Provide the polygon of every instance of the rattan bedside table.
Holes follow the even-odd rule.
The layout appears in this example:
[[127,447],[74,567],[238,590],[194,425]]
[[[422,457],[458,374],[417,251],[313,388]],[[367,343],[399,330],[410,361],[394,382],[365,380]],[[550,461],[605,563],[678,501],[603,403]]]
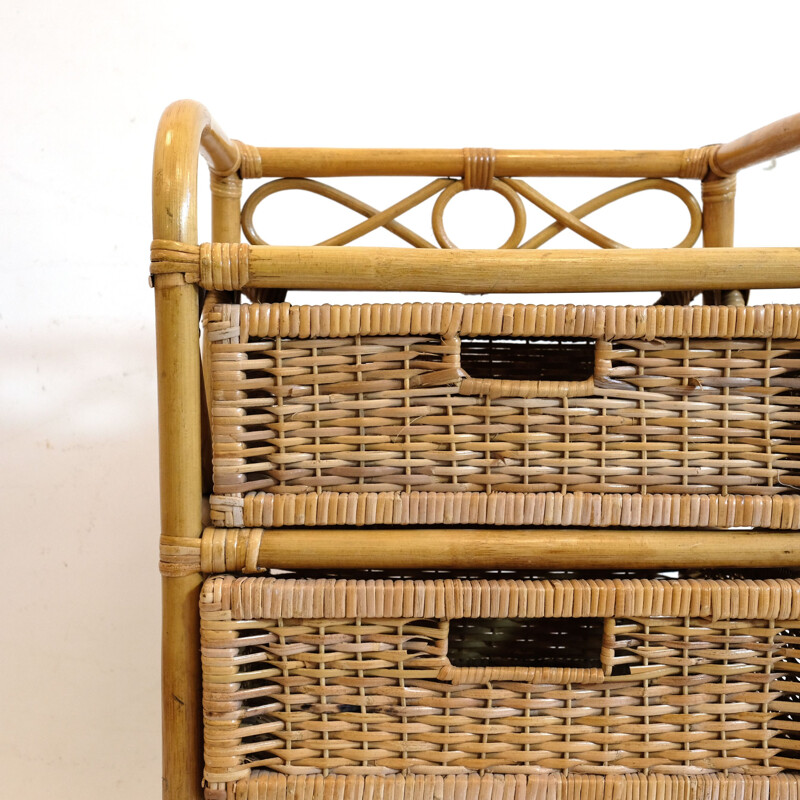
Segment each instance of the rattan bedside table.
[[[732,247],[736,171],[800,147],[800,114],[725,145],[673,151],[358,150],[258,148],[228,139],[202,106],[185,100],[169,107],[161,120],[155,150],[151,271],[156,297],[162,502],[164,797],[450,800],[579,798],[794,797],[798,796],[800,609],[800,493],[800,305],[746,306],[748,289],[800,286],[800,249]],[[285,290],[513,292],[660,291],[652,307],[441,302],[291,305]],[[354,210],[364,221],[314,247],[269,246],[255,228],[254,211],[263,198],[288,189],[312,192]],[[643,191],[667,191],[689,211],[689,230],[674,249],[630,250],[587,224],[586,217],[610,202]],[[514,230],[499,250],[458,250],[444,228],[444,208],[464,190],[496,191],[514,209]],[[382,211],[318,180],[352,175],[421,176],[422,188]],[[525,179],[552,175],[634,179],[568,212]],[[211,169],[212,243],[197,244],[197,160],[202,153]],[[403,226],[399,215],[430,200],[432,238]],[[539,250],[564,228],[577,232],[599,250]],[[381,226],[412,247],[343,247]],[[526,203],[549,213],[554,223],[532,237],[527,230]],[[242,205],[243,181],[268,178]],[[675,178],[700,181],[702,204]]]

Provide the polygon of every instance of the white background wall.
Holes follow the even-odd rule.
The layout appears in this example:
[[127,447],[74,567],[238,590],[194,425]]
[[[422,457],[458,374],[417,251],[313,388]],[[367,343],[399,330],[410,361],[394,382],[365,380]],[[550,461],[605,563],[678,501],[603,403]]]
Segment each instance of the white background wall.
[[[152,295],[147,285],[151,150],[159,114],[170,101],[187,96],[203,101],[230,135],[258,145],[615,148],[679,148],[726,140],[799,110],[796,36],[800,14],[795,3],[684,2],[458,3],[454,2],[214,3],[7,0],[0,7],[0,261],[4,275],[0,292],[0,493],[2,504],[3,623],[0,628],[0,796],[32,798],[151,798],[159,795],[159,612],[156,414]],[[800,154],[740,177],[737,245],[798,245]],[[632,200],[588,220],[629,245],[667,246],[683,237],[683,218],[670,198],[650,197],[631,218]],[[447,218],[453,239],[466,246],[492,246],[505,237],[509,220],[501,200],[476,193],[455,203]],[[284,195],[285,207],[263,227],[273,243],[309,243],[335,229],[333,221],[304,233],[290,219],[304,202]],[[537,182],[567,207],[589,198],[605,182]],[[361,196],[381,207],[420,184],[403,181],[378,188],[359,182]],[[798,301],[798,292],[758,292],[755,301]],[[485,224],[482,211],[497,208],[499,223]]]

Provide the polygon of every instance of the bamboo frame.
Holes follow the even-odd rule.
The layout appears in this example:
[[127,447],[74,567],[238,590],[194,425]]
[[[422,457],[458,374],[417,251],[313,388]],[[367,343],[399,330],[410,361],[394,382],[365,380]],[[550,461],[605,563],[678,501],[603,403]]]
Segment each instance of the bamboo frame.
[[[723,177],[745,168],[789,153],[800,148],[800,113],[777,121],[725,144],[685,150],[497,150],[495,154],[495,177],[534,177],[557,176],[590,177],[659,177],[704,178],[709,170]],[[464,176],[464,152],[459,149],[404,149],[294,148],[256,147],[256,167],[246,177],[333,177],[374,175],[397,176]]]
[[[197,243],[197,161],[202,154],[212,170],[212,238],[248,258],[250,279],[233,286],[230,265],[200,283],[203,288],[226,292],[240,288],[418,289],[422,286],[440,291],[608,291],[637,289],[720,290],[800,286],[800,250],[732,250],[733,197],[706,211],[706,243],[714,252],[613,251],[596,253],[378,250],[366,248],[251,248],[238,245],[241,178],[364,175],[442,175],[474,179],[475,163],[461,150],[376,150],[257,148],[229,140],[201,104],[183,100],[166,109],[158,129],[153,169],[153,235],[157,242],[173,243],[153,261],[159,380],[162,552],[193,550],[202,533],[201,394],[198,331],[198,281],[203,268]],[[284,529],[262,536],[257,562],[320,566],[368,565],[394,559],[394,564],[426,566],[556,564],[578,567],[593,560],[585,555],[588,542],[615,565],[662,566],[666,558],[697,566],[720,565],[713,538],[724,535],[733,565],[800,564],[800,548],[787,535],[659,531],[613,533],[625,552],[602,541],[597,531],[485,531],[443,530],[440,537],[424,536],[409,550],[408,531],[347,530],[347,537],[315,531]],[[737,170],[800,148],[800,114],[720,146],[664,151],[488,151],[495,177],[553,176],[679,177],[722,182]],[[197,602],[201,577],[191,558],[186,564],[163,564],[163,686],[164,798],[201,798],[201,748]],[[463,546],[464,536],[481,539],[471,557]],[[394,555],[381,554],[393,535],[396,539]],[[643,257],[652,265],[642,270]]]
[[616,530],[589,528],[486,528],[436,527],[434,536],[428,528],[342,528],[331,529],[285,528],[271,530],[206,528],[201,547],[201,562],[205,572],[257,571],[265,568],[296,569],[477,569],[609,569],[638,569],[694,567],[698,568],[800,566],[800,538],[791,534],[701,530],[676,531],[668,529]]
[[[703,237],[703,248],[734,247],[734,213],[736,182],[735,176],[721,178],[712,174],[702,181]],[[727,305],[741,306],[745,304],[743,294],[737,289],[728,289],[726,293],[714,292],[704,294],[704,302],[723,302]]]
[[[259,147],[258,152],[261,163],[259,174],[252,177],[336,177],[373,175],[443,177],[464,175],[464,154],[462,149],[405,149],[291,148],[275,148]],[[701,177],[698,173],[704,160],[700,150],[633,151],[595,150],[496,150],[495,155],[495,177],[534,177],[557,176],[592,177]]]
[[720,146],[715,155],[717,172],[732,174],[750,166],[788,154],[800,148],[800,114],[795,114],[772,123]]
[[[186,283],[180,273],[155,276],[156,327],[159,388],[160,469],[162,536],[167,539],[200,537],[202,529],[198,299],[197,288]],[[165,798],[200,798],[202,769],[198,601],[201,579],[199,574],[162,577],[162,657],[163,793]],[[153,236],[189,243],[197,242],[197,164],[200,153],[219,174],[234,172],[239,161],[235,146],[226,138],[205,109],[194,103],[181,102],[171,105],[163,114],[157,134],[153,170]]]
[[235,250],[214,245],[183,247],[158,239],[154,242],[151,268],[155,274],[184,270],[188,280],[209,289],[229,290],[243,287],[367,291],[429,291],[473,293],[630,291],[633,285],[638,291],[785,288],[800,288],[800,248],[749,248],[582,250],[448,250],[366,247],[351,247],[238,245]]
[[800,288],[800,248],[734,248],[650,250],[555,250],[551,251],[477,250],[440,250],[392,248],[313,248],[256,246],[251,249],[249,285],[256,286],[344,290],[401,291],[419,290],[472,293],[495,292],[556,292],[629,291],[633,285],[640,291],[668,289]]

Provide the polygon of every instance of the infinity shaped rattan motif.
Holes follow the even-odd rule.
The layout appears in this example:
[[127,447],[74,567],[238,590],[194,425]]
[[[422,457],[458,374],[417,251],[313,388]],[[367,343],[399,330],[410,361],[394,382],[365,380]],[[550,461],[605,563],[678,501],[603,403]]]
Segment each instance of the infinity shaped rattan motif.
[[[514,214],[514,228],[501,248],[537,249],[566,228],[601,248],[624,248],[628,246],[610,238],[583,222],[584,217],[620,199],[645,191],[664,191],[677,196],[689,211],[690,221],[688,233],[675,247],[686,248],[694,245],[702,229],[702,214],[699,203],[686,188],[675,182],[661,178],[640,179],[621,185],[599,195],[570,211],[559,206],[522,180],[510,178],[493,178],[484,186],[508,199]],[[250,244],[268,244],[256,231],[253,218],[256,208],[267,197],[282,191],[297,190],[313,193],[340,204],[365,217],[364,221],[317,244],[328,246],[346,245],[379,228],[384,228],[414,247],[433,248],[437,246],[397,221],[398,217],[438,194],[432,213],[432,229],[439,246],[446,249],[457,249],[446,233],[443,220],[445,207],[455,195],[471,188],[465,180],[445,178],[437,179],[382,211],[341,190],[319,181],[306,178],[285,178],[271,181],[256,189],[245,202],[242,211],[242,228]],[[553,218],[554,222],[523,242],[527,225],[527,219],[522,197]]]

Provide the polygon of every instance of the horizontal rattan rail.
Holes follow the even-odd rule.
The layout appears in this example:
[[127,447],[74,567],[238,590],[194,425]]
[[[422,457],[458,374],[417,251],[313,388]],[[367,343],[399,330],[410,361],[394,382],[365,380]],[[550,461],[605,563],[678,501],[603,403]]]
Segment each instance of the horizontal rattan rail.
[[[243,177],[326,177],[372,175],[461,175],[464,171],[464,149],[375,149],[254,147],[230,140],[202,105],[191,101],[180,101],[171,106],[164,118],[164,148],[189,149],[193,147],[205,157],[214,173],[226,175],[239,170]],[[659,177],[704,178],[709,174],[723,176],[793,151],[800,145],[800,118],[800,114],[779,120],[725,144],[678,150],[493,150],[494,175],[535,176],[565,175],[591,177]],[[180,179],[191,177],[184,172]]]
[[188,245],[156,239],[151,250],[151,270],[154,275],[184,273],[188,282],[199,283],[205,289],[232,290],[246,287],[362,291],[429,291],[473,293],[629,291],[633,285],[638,291],[789,288],[800,287],[800,248],[726,248],[637,250],[451,250],[369,247],[281,246],[233,244]]
[[[286,148],[261,147],[247,149],[252,160],[257,152],[260,163],[249,168],[248,175],[254,177],[337,177],[378,175],[387,176],[461,176],[465,170],[465,151],[461,149],[359,149],[337,148]],[[698,149],[651,151],[580,150],[491,150],[494,161],[494,177],[535,177],[558,176],[591,177],[658,177],[703,178],[709,169],[709,160],[718,145]]]
[[[492,150],[495,177],[575,176],[580,177],[658,177],[703,178],[709,173],[722,176],[792,151],[800,144],[800,114],[773,123],[728,143],[692,149],[676,150]],[[465,158],[463,149],[376,149],[251,147],[239,144],[243,157],[243,177],[330,177],[371,175],[440,176],[463,175]]]
[[314,529],[292,527],[277,529],[238,529],[206,528],[201,545],[178,547],[167,541],[161,557],[167,573],[183,567],[210,572],[255,572],[270,568],[298,569],[361,568],[412,569],[426,568],[477,569],[509,568],[518,569],[648,569],[670,564],[675,568],[770,567],[779,564],[786,568],[800,566],[800,536],[788,533],[744,533],[702,530],[678,531],[649,529],[645,531],[541,528],[470,529],[460,528],[356,528]]

